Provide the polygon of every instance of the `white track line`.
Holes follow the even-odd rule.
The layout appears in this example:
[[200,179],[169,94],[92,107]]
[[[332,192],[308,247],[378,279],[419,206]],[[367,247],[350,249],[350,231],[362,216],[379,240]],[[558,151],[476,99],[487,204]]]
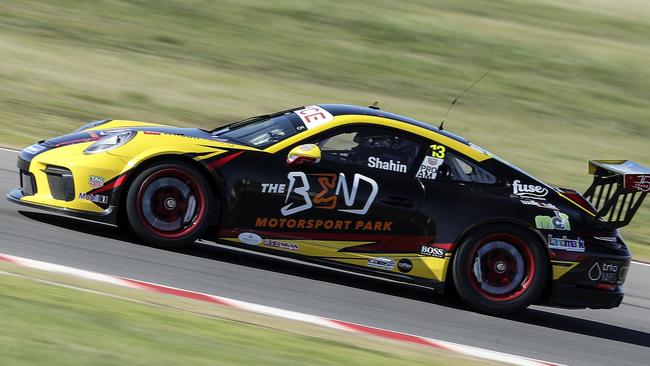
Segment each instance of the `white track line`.
[[558,364],[495,351],[399,332],[352,323],[299,312],[293,311],[197,292],[167,286],[123,277],[108,275],[56,264],[9,255],[0,253],[0,261],[13,263],[17,265],[57,273],[61,273],[100,282],[151,292],[163,293],[184,298],[188,298],[243,310],[282,318],[305,322],[325,327],[362,334],[371,335],[399,341],[424,345],[457,353],[472,357],[509,364],[525,366],[546,366]]

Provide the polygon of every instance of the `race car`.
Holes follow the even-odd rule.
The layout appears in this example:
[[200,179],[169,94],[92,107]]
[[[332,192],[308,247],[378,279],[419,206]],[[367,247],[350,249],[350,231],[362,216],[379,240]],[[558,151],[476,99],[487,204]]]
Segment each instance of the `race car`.
[[189,245],[200,239],[319,262],[427,286],[442,292],[452,290],[476,310],[491,314],[512,314],[534,303],[574,308],[614,308],[620,304],[631,255],[617,229],[629,223],[650,189],[650,169],[630,161],[590,161],[589,168],[595,179],[584,195],[573,190],[553,187],[461,137],[419,121],[372,107],[324,104],[300,107],[247,119],[210,130],[171,127],[158,124],[119,120],[101,120],[85,125],[73,133],[32,144],[19,154],[18,165],[21,186],[8,193],[7,198],[16,203],[117,225],[152,246],[172,248]]

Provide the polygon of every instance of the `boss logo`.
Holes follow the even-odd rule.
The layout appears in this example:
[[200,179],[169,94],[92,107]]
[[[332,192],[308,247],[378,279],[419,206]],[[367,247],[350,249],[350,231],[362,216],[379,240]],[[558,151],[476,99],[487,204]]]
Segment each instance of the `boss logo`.
[[446,250],[442,248],[433,247],[427,246],[421,246],[420,253],[422,255],[434,257],[439,258],[444,258],[446,253]]

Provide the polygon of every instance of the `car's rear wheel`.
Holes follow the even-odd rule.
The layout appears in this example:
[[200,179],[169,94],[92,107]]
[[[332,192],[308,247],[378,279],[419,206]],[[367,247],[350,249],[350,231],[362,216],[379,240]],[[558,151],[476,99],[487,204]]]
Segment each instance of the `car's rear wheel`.
[[209,223],[210,215],[213,211],[214,199],[208,183],[202,174],[194,166],[179,162],[177,163],[161,163],[153,165],[139,173],[130,186],[126,201],[126,210],[129,226],[139,237],[150,245],[165,248],[177,248],[191,244],[203,234]]
[[486,313],[498,315],[511,314],[523,309],[535,301],[541,294],[547,279],[549,265],[545,251],[539,240],[530,232],[524,229],[507,225],[496,225],[480,229],[468,236],[461,244],[455,256],[453,266],[453,278],[456,289],[461,298],[477,310]]

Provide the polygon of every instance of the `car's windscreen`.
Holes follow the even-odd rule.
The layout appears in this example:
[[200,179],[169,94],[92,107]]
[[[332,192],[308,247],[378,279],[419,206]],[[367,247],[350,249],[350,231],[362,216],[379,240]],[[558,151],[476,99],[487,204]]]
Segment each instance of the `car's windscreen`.
[[296,126],[295,122],[290,119],[290,115],[287,114],[279,116],[250,122],[238,125],[236,123],[231,126],[218,130],[213,133],[216,139],[238,144],[246,145],[262,149],[285,139],[298,133],[299,131]]

